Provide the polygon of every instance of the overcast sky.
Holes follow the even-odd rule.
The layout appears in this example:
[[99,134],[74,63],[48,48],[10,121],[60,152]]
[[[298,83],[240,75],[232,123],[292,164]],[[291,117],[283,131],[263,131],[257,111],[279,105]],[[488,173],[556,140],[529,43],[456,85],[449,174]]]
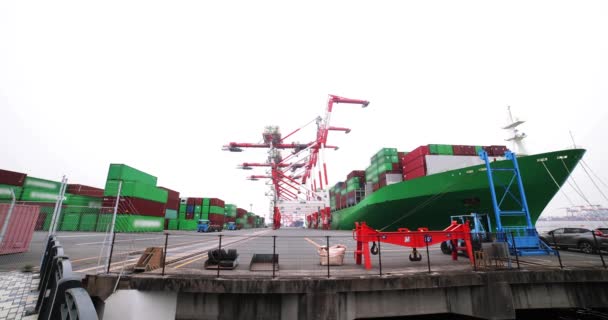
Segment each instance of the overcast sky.
[[[277,124],[285,134],[324,113],[328,94],[370,100],[367,110],[351,105],[337,105],[330,124],[354,129],[349,135],[332,131],[328,141],[341,149],[327,154],[330,184],[343,180],[350,170],[366,168],[372,155],[382,147],[395,147],[405,152],[428,143],[491,145],[504,143],[508,104],[517,116],[528,121],[524,126],[529,151],[536,153],[571,147],[570,129],[579,145],[588,149],[585,160],[604,181],[608,181],[606,140],[608,133],[608,3],[604,1],[416,1],[309,1],[297,3],[284,1],[164,1],[45,2],[1,1],[0,12],[0,167],[58,181],[65,173],[71,182],[103,187],[109,163],[124,163],[157,176],[161,185],[180,191],[183,196],[219,197],[260,214],[268,213],[264,183],[243,180],[252,171],[236,171],[235,165],[244,161],[264,162],[266,153],[257,149],[235,154],[221,151],[222,145],[230,141],[259,142],[265,125]],[[608,204],[579,168],[574,176],[593,203]],[[560,193],[544,213],[561,215],[570,203]],[[586,204],[568,185],[563,189],[574,204]],[[314,136],[306,131],[293,139],[308,143]]]

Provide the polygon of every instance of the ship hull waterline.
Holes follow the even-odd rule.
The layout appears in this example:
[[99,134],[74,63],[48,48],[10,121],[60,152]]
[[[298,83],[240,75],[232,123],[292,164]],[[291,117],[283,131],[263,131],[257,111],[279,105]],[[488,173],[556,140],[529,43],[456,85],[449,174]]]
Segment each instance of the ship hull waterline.
[[[332,212],[331,217],[331,229],[352,230],[355,222],[365,222],[373,228],[386,231],[393,231],[404,227],[412,229],[426,227],[432,230],[443,230],[450,222],[450,216],[474,213],[484,213],[490,216],[493,229],[496,225],[488,178],[484,164],[431,175],[386,186],[368,196],[355,206]],[[534,224],[544,209],[565,182],[584,154],[585,149],[571,149],[519,157],[517,157],[532,222]],[[500,210],[521,210],[521,205],[514,199],[519,199],[519,192],[515,182],[501,203]],[[494,173],[496,183],[495,188],[500,202],[505,193],[503,185],[508,185],[514,175],[510,172],[500,171]],[[524,216],[502,218],[503,226],[514,226],[527,224]],[[512,161],[504,160],[491,163],[491,168],[512,168]]]

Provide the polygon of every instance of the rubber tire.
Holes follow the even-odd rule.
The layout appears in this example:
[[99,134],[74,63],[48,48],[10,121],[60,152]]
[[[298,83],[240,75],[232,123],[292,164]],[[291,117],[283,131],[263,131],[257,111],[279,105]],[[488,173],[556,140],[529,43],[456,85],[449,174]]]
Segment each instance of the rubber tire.
[[235,260],[237,256],[237,250],[235,249],[229,249],[227,253],[226,258],[228,260]]
[[581,251],[582,252],[586,254],[591,254],[595,251],[592,244],[588,241],[581,241],[578,243],[578,247]]
[[442,253],[446,255],[451,255],[452,253],[452,249],[450,244],[449,246],[447,241],[443,241],[440,246]]

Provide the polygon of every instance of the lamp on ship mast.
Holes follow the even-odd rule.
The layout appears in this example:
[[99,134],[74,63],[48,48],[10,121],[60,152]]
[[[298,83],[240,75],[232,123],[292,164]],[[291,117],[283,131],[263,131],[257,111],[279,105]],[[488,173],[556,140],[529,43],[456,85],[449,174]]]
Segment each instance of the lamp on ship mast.
[[522,140],[528,136],[524,132],[520,132],[517,127],[522,124],[526,122],[517,118],[514,119],[511,110],[511,106],[507,106],[508,110],[510,123],[506,126],[502,128],[511,132],[511,136],[507,139],[504,140],[513,142],[513,151],[516,151],[517,154],[522,155],[527,154]]

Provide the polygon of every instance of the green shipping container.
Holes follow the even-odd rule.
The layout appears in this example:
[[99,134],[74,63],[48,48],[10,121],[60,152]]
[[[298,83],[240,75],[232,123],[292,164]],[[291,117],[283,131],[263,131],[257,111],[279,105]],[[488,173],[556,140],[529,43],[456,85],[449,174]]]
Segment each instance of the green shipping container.
[[83,206],[84,206],[92,208],[100,208],[102,203],[102,199],[92,197],[77,195],[70,194],[66,194],[66,199],[63,203],[64,205]]
[[478,155],[483,149],[483,147],[481,146],[475,146],[475,150]]
[[429,145],[429,150],[431,154],[442,155],[453,155],[453,149],[452,145],[432,144]]
[[196,230],[197,228],[198,221],[196,220],[181,220],[179,221],[178,230],[185,230],[189,231]]
[[[60,191],[51,191],[43,189],[33,188],[24,188],[21,196],[21,200],[24,201],[51,202],[56,202]],[[66,202],[68,194],[63,197]]]
[[97,220],[98,214],[90,213],[85,213],[81,215],[79,227],[78,231],[95,231],[96,227]]
[[180,204],[179,209],[179,213],[185,213],[186,211],[187,205],[183,204]]
[[138,182],[145,185],[156,186],[157,182],[157,178],[156,177],[136,169],[123,164],[110,164],[107,180],[120,180],[134,182]]
[[206,207],[210,206],[210,198],[203,198],[202,204],[204,205],[202,206],[208,206]]
[[393,169],[392,164],[393,163],[385,163],[378,166],[378,174],[380,174],[387,171],[391,171]]
[[4,185],[0,184],[0,200],[12,200],[11,190],[13,190],[16,201],[20,199],[22,194],[23,188],[21,187],[9,185]]
[[64,213],[63,212],[60,226],[57,230],[66,231],[74,231],[78,230],[80,219],[81,214],[79,213]]
[[178,213],[176,210],[168,209],[166,209],[165,218],[166,219],[177,219]]
[[[164,227],[164,218],[160,217],[156,217],[135,215],[120,214],[116,216],[115,231],[118,232],[154,232],[163,231]],[[112,214],[104,214],[99,216],[98,223],[96,227],[96,231],[104,232],[109,229],[112,219]]]
[[202,206],[198,205],[196,205],[194,209],[194,213],[196,214],[197,212],[198,214],[202,213]]
[[59,193],[61,185],[61,183],[54,181],[37,178],[26,176],[23,187],[26,188],[33,188],[41,190],[54,191],[56,191],[56,193]]
[[169,220],[168,226],[168,230],[178,230],[179,222],[179,220]]
[[[139,183],[135,182],[131,182],[127,181],[122,183],[121,196],[125,196],[132,197],[164,203],[167,203],[168,193],[166,190],[158,188],[154,186]],[[119,181],[109,180],[106,184],[104,192],[104,196],[116,196],[118,192]]]
[[202,211],[203,214],[209,214],[210,212],[210,207],[208,206],[203,206]]
[[225,209],[222,207],[214,206],[210,206],[209,209],[209,213],[212,214],[224,214]]

